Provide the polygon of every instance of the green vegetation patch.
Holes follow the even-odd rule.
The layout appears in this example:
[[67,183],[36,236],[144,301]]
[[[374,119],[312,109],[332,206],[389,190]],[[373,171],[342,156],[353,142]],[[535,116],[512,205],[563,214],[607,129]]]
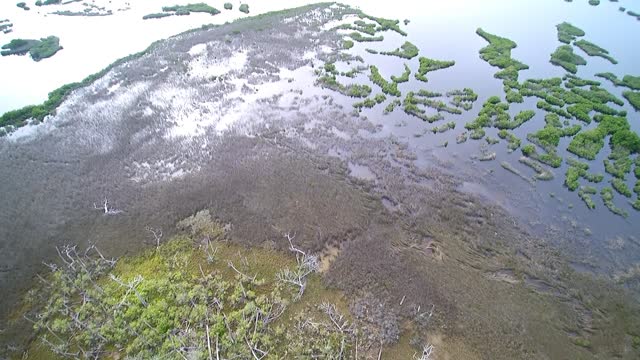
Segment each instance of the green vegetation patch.
[[225,4],[224,2],[223,8],[226,10],[231,10],[233,9],[233,5],[231,3],[227,2]]
[[354,30],[373,36],[376,34],[376,24],[371,23],[367,23],[361,20],[357,20],[352,24],[346,23],[348,24],[342,24],[336,27],[336,29],[349,30]]
[[444,118],[439,112],[433,115],[427,115],[426,110],[417,105],[424,104],[431,99],[418,97],[414,92],[408,92],[403,102],[403,109],[406,114],[414,116],[424,121],[431,123],[441,120]]
[[599,73],[594,76],[596,76],[604,78],[612,82],[616,86],[622,86],[627,87],[633,90],[640,90],[640,76],[625,75],[622,80],[619,80],[616,75],[610,72],[604,73]]
[[578,195],[583,201],[589,209],[595,209],[596,205],[591,196],[597,194],[597,190],[595,187],[591,186],[581,186],[578,192]]
[[344,40],[342,44],[344,49],[349,49],[353,48],[354,44],[354,42],[350,40]]
[[[604,163],[605,171],[615,177],[623,180],[626,178],[626,174],[630,173],[633,165],[633,161],[630,157],[630,151],[625,147],[619,147],[614,148],[608,158],[603,161]],[[632,137],[631,141],[640,141],[640,140],[636,134],[635,138],[631,136]],[[627,132],[630,134],[635,134],[634,132]],[[619,132],[619,134],[623,134],[626,132]]]
[[392,20],[379,17],[374,17],[360,12],[359,16],[363,19],[368,19],[377,23],[378,25],[375,31],[385,31],[389,30],[394,31],[403,36],[407,36],[406,32],[400,29],[400,20]]
[[579,28],[572,25],[572,24],[565,22],[556,25],[558,37],[558,40],[564,43],[569,44],[573,41],[578,37],[581,37],[585,35],[585,32]]
[[373,83],[382,88],[383,93],[393,96],[401,96],[401,94],[397,87],[397,83],[392,81],[390,82],[383,78],[376,66],[372,65],[370,68],[370,74],[369,78]]
[[498,132],[498,136],[502,139],[508,140],[507,141],[507,147],[510,153],[511,152],[512,152],[519,148],[521,144],[521,140],[516,136],[512,133],[504,129],[503,129]]
[[518,77],[518,71],[528,69],[529,66],[511,58],[511,50],[517,47],[517,44],[511,40],[491,34],[478,27],[476,33],[488,42],[489,42],[489,45],[479,50],[480,57],[491,65],[499,68],[503,70],[493,75],[497,78],[505,80],[511,80],[516,81]]
[[34,61],[39,61],[45,58],[48,58],[56,54],[62,48],[59,43],[59,38],[55,36],[49,36],[49,37],[41,39],[39,43],[35,44],[30,50],[29,53],[31,57]]
[[[94,247],[85,252],[70,246],[59,248],[63,262],[51,268],[51,273],[43,278],[43,286],[31,293],[34,316],[34,329],[37,339],[51,351],[47,358],[78,353],[95,358],[105,355],[115,358],[177,358],[201,359],[224,358],[253,359],[260,354],[283,359],[295,354],[304,358],[329,358],[352,357],[355,350],[355,335],[358,329],[347,321],[346,307],[339,293],[325,289],[316,273],[319,268],[318,257],[304,254],[295,258],[279,252],[262,249],[248,249],[230,244],[217,237],[204,236],[205,242],[195,241],[188,235],[180,235],[140,255],[115,260],[106,258]],[[223,233],[219,227],[211,228],[216,234]]]
[[[590,182],[595,183],[600,183],[605,177],[601,174],[593,174],[588,172],[589,168],[589,164],[582,162],[572,158],[568,158],[567,162],[569,166],[567,169],[564,183],[570,191],[574,191],[580,186],[579,181],[580,178],[583,178]],[[591,194],[596,194],[594,193],[588,192]]]
[[367,85],[352,84],[346,85],[342,84],[338,82],[335,75],[325,75],[318,78],[317,83],[319,86],[326,88],[336,91],[346,96],[358,98],[364,98],[370,95],[372,91],[371,87]]
[[396,107],[401,105],[402,103],[400,99],[394,99],[386,106],[383,112],[385,115],[390,113],[394,111]]
[[406,42],[396,49],[392,51],[386,52],[380,52],[380,54],[400,57],[406,59],[411,59],[418,55],[419,51],[415,45],[408,41]]
[[419,69],[415,75],[416,79],[425,82],[429,82],[425,75],[429,72],[438,70],[448,68],[455,65],[455,61],[445,61],[432,59],[424,57],[419,57]]
[[24,55],[29,52],[32,47],[39,43],[39,40],[19,39],[14,39],[1,47],[2,51],[0,53],[2,56],[17,55]]
[[506,92],[506,98],[507,102],[512,103],[523,103],[524,99],[522,95],[519,91],[512,91],[510,90]]
[[62,48],[59,43],[59,38],[55,36],[49,36],[49,37],[36,40],[14,39],[9,43],[2,46],[2,51],[0,52],[2,56],[15,55],[22,55],[29,53],[31,57],[34,61],[39,61],[45,58],[48,58],[56,54]]
[[478,100],[478,95],[470,88],[465,88],[461,90],[455,90],[447,92],[445,96],[454,98],[449,102],[453,105],[459,108],[461,108],[467,111],[473,107],[473,103]]
[[39,0],[35,3],[36,6],[40,6],[53,5],[62,3],[62,0],[47,0],[43,1]]
[[169,13],[164,12],[162,13],[154,13],[148,14],[143,16],[143,20],[152,19],[156,19],[173,16],[175,14]]
[[521,148],[521,150],[524,156],[529,157],[538,161],[556,168],[560,167],[562,162],[562,158],[557,154],[556,148],[550,147],[543,148],[547,152],[542,154],[538,153],[536,148],[533,144],[529,144]]
[[509,108],[508,104],[501,102],[500,98],[496,96],[491,96],[484,104],[478,115],[474,121],[465,124],[465,128],[471,131],[470,137],[473,139],[479,139],[484,137],[485,132],[483,128],[489,127],[493,127],[495,123],[499,122],[504,124],[510,122],[510,116],[508,112]]
[[212,15],[216,15],[220,13],[219,10],[204,3],[194,3],[196,4],[178,5],[162,7],[162,12],[175,13],[175,15],[188,15],[192,12],[197,12],[208,13]]
[[431,128],[431,132],[435,134],[438,133],[442,133],[455,129],[456,125],[456,123],[454,122],[448,122],[444,124],[443,125]]
[[363,102],[358,102],[353,104],[353,107],[358,109],[365,108],[373,108],[374,106],[383,102],[386,100],[386,96],[383,94],[378,94],[373,98],[368,98],[362,101]]
[[577,72],[577,66],[582,66],[587,64],[586,60],[573,52],[573,48],[569,45],[560,45],[551,55],[550,62],[555,65],[563,67],[567,71],[574,74]]
[[402,83],[407,82],[409,81],[409,77],[411,73],[411,71],[408,65],[404,63],[404,67],[405,69],[402,75],[398,77],[392,75],[391,78],[392,81],[396,83]]
[[636,111],[640,109],[640,92],[626,91],[624,93],[623,91],[623,96],[632,106]]
[[494,123],[494,126],[499,129],[513,129],[517,128],[534,117],[536,113],[532,110],[523,110],[514,116],[513,121],[511,121],[505,117],[498,117]]
[[246,14],[249,14],[249,5],[247,4],[241,4],[239,7],[239,11]]
[[596,56],[604,58],[614,64],[619,63],[614,58],[610,56],[608,51],[601,47],[583,39],[581,39],[573,43],[578,47],[590,56]]
[[372,42],[383,41],[385,37],[381,36],[375,36],[367,37],[356,31],[353,32],[348,35],[355,41],[360,42]]
[[630,130],[629,124],[625,118],[607,115],[603,115],[597,128],[580,132],[574,137],[569,145],[567,150],[581,157],[591,160],[595,158],[604,145],[604,140],[607,135],[611,135],[610,144],[613,149],[618,147],[626,149],[630,153],[637,153],[640,149],[640,141],[637,134]]
[[611,180],[611,184],[613,188],[614,189],[620,194],[628,198],[632,197],[632,192],[630,188],[627,185],[624,180],[617,178],[612,178]]
[[629,214],[624,210],[616,206],[613,201],[614,196],[612,188],[606,187],[601,190],[601,196],[605,205],[611,212],[615,214],[626,218]]

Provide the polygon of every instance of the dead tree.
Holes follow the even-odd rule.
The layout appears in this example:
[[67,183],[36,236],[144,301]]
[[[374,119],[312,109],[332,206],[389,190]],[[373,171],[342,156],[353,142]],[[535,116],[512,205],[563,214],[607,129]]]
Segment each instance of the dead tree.
[[418,360],[429,360],[433,359],[430,357],[433,355],[434,351],[434,346],[430,344],[426,344],[428,345],[423,346],[423,348],[421,356],[419,357],[413,356]]
[[147,226],[146,229],[153,237],[154,243],[156,244],[156,248],[159,248],[160,244],[163,234],[162,229],[155,229],[149,226]]
[[319,264],[318,257],[314,255],[308,254],[300,249],[295,247],[293,244],[293,239],[296,238],[288,233],[285,235],[290,245],[289,249],[296,254],[296,258],[297,266],[295,270],[285,269],[279,272],[277,276],[280,281],[291,284],[299,288],[299,292],[295,297],[296,301],[302,296],[305,290],[307,282],[307,276],[310,274],[319,270]]
[[106,215],[114,215],[122,213],[124,211],[110,207],[109,204],[108,200],[105,196],[102,206],[99,206],[95,203],[93,204],[95,209],[98,210],[104,211],[105,216]]

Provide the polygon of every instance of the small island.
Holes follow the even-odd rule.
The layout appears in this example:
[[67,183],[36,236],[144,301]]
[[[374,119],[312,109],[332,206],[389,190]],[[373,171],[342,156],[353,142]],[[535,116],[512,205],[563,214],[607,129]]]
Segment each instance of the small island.
[[30,10],[30,9],[25,2],[20,2],[15,5],[20,8],[21,8],[26,11]]
[[7,19],[3,19],[5,20],[0,20],[0,32],[4,33],[5,34],[12,32],[13,23],[12,23]]
[[207,13],[213,16],[219,14],[220,10],[217,9],[204,3],[197,3],[193,4],[181,5],[168,6],[162,7],[162,13],[154,13],[143,16],[143,20],[151,19],[155,19],[167,17],[176,15],[179,16],[184,16],[199,12],[203,13]]
[[569,45],[562,45],[556,49],[556,50],[551,56],[550,62],[555,65],[563,67],[567,71],[573,74],[577,73],[577,66],[583,66],[587,64],[586,60],[573,52],[573,48]]
[[59,43],[59,38],[55,36],[50,36],[39,40],[21,39],[15,39],[8,43],[2,46],[2,50],[0,53],[2,56],[17,55],[24,55],[29,53],[32,59],[36,62],[54,55],[62,48]]

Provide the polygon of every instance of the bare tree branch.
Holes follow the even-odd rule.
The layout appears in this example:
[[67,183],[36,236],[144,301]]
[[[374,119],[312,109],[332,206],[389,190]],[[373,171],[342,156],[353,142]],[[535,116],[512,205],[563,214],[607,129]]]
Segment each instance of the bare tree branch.
[[109,205],[108,199],[105,197],[103,201],[102,206],[98,206],[95,202],[94,205],[93,203],[94,209],[104,211],[105,216],[106,215],[114,215],[124,212],[121,210],[112,208]]

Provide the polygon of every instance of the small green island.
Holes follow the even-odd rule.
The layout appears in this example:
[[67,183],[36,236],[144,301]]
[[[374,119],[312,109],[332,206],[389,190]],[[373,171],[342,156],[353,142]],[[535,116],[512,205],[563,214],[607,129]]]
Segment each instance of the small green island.
[[567,22],[563,22],[563,23],[556,25],[557,31],[558,40],[564,43],[569,44],[573,41],[578,37],[582,37],[585,36],[585,32],[581,29]]
[[59,38],[55,36],[50,36],[39,40],[21,39],[15,39],[8,43],[2,46],[2,50],[0,53],[2,56],[17,55],[25,55],[28,53],[35,62],[39,61],[43,59],[48,58],[56,54],[59,50],[63,49],[59,42]]
[[489,45],[479,50],[480,57],[491,65],[503,69],[494,75],[497,78],[505,80],[517,81],[518,77],[518,72],[529,68],[529,66],[516,60],[511,57],[511,50],[517,47],[517,44],[511,40],[491,34],[478,27],[476,33],[488,42],[489,42]]
[[596,56],[601,57],[608,60],[613,64],[619,63],[611,56],[610,56],[608,51],[597,45],[583,39],[574,42],[574,44],[590,56]]
[[144,15],[143,18],[144,20],[151,19],[157,19],[172,16],[184,16],[189,15],[192,13],[207,13],[211,15],[216,15],[220,13],[219,10],[205,3],[193,3],[195,4],[179,5],[161,7],[163,12],[159,13],[155,13]]
[[13,23],[12,23],[7,19],[3,19],[5,20],[0,20],[0,32],[7,34],[13,31]]
[[567,71],[573,74],[577,73],[577,66],[583,66],[587,64],[586,60],[580,56],[574,53],[572,46],[568,45],[560,45],[551,55],[550,62],[555,65],[559,66],[563,68]]
[[418,55],[419,51],[415,45],[410,42],[406,41],[405,43],[398,48],[392,51],[380,52],[380,54],[384,55],[395,56],[400,57],[406,59],[411,59]]

